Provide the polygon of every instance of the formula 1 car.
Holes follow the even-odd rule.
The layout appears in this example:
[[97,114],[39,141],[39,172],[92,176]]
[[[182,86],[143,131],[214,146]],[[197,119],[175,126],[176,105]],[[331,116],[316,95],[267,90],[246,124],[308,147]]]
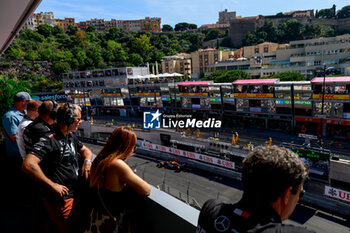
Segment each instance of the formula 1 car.
[[178,172],[182,171],[183,169],[184,171],[185,165],[179,163],[175,161],[161,161],[157,163],[157,167],[161,168],[162,167],[177,171]]

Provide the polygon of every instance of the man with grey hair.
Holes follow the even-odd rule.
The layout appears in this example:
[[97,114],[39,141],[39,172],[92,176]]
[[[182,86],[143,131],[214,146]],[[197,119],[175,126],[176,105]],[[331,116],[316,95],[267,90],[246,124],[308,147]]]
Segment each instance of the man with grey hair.
[[307,177],[308,173],[308,167],[300,160],[296,154],[287,149],[274,146],[259,146],[246,157],[243,162],[242,174],[243,194],[242,198],[237,204],[225,204],[216,200],[209,200],[204,204],[199,217],[196,233],[239,232],[306,232],[311,232],[304,228],[283,224],[282,221],[288,219],[294,210],[299,199],[304,194],[303,184]]
[[81,170],[81,176],[88,180],[91,164],[92,154],[91,150],[84,146],[73,133],[78,127],[81,122],[81,110],[79,106],[69,103],[61,105],[57,112],[57,124],[54,129],[53,134],[41,137],[34,145],[31,151],[26,151],[29,153],[23,163],[22,170],[32,179],[42,184],[43,188],[43,199],[44,205],[50,219],[55,222],[60,231],[64,233],[69,232],[74,216],[76,205],[76,197],[79,191],[79,158],[83,163]]

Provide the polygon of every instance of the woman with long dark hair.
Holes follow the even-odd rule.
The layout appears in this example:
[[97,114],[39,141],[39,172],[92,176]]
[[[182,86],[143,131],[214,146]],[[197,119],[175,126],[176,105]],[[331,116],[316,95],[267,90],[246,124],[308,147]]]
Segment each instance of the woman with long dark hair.
[[[115,129],[109,138],[105,146],[96,157],[92,164],[90,178],[90,185],[94,192],[94,207],[91,213],[90,226],[88,232],[100,232],[102,226],[104,232],[130,232],[130,227],[126,220],[128,217],[127,209],[132,205],[136,203],[140,196],[149,196],[151,190],[149,184],[135,174],[125,161],[131,156],[134,151],[137,139],[136,135],[132,129],[128,127],[123,126]],[[107,225],[110,229],[106,229]]]

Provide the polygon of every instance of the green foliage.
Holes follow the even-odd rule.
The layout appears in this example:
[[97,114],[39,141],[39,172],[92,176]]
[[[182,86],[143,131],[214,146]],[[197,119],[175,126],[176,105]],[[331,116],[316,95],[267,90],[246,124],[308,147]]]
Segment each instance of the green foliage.
[[23,60],[25,55],[25,52],[22,51],[21,48],[10,48],[8,51],[8,56],[13,59],[18,60]]
[[170,32],[174,30],[172,26],[167,24],[164,24],[162,30],[164,32]]
[[293,72],[283,72],[271,76],[268,78],[276,79],[280,79],[280,81],[305,81],[305,76],[299,73]]
[[[162,57],[173,55],[179,53],[190,53],[200,49],[203,41],[206,36],[204,33],[186,31],[182,33],[154,34],[146,32],[128,32],[119,28],[111,28],[108,33],[97,33],[94,27],[90,26],[86,32],[81,31],[75,26],[69,26],[68,31],[64,32],[62,28],[58,26],[53,27],[46,25],[38,27],[38,31],[33,31],[29,29],[23,29],[4,54],[4,59],[20,60],[29,61],[28,65],[29,71],[20,73],[10,73],[8,77],[19,78],[30,81],[38,79],[39,81],[35,81],[36,89],[40,89],[40,82],[35,72],[42,69],[42,66],[32,64],[33,61],[46,61],[52,64],[52,68],[56,75],[73,70],[83,70],[105,68],[113,65],[124,66],[128,64],[133,65],[138,65],[147,62],[153,63],[161,61]],[[185,23],[186,30],[191,29],[196,29],[196,25]],[[218,33],[207,31],[208,35],[214,38]],[[228,33],[224,31],[219,31],[219,36],[224,36]],[[168,28],[169,32],[173,30],[169,24],[170,28],[165,25],[162,28]],[[51,86],[46,84],[45,89]]]
[[[37,32],[45,37],[49,37],[52,33],[53,31],[53,27],[49,25],[45,24],[39,24],[41,25],[37,26]],[[57,28],[56,29],[57,31]]]
[[132,53],[129,58],[129,62],[135,66],[139,66],[143,61],[143,59],[140,55],[136,53]]
[[78,32],[79,28],[77,26],[73,25],[69,25],[68,28],[67,34],[70,35],[74,35]]
[[240,70],[229,70],[231,71],[225,70],[217,70],[215,71],[209,75],[201,79],[204,80],[214,80],[215,83],[220,83],[233,82],[239,79],[248,79],[252,78],[245,72]]
[[233,48],[233,47],[230,37],[224,37],[220,45],[220,46],[224,47]]
[[62,73],[70,72],[71,71],[71,67],[68,62],[62,61],[60,61],[53,64],[52,69],[54,73],[58,75]]
[[8,62],[1,62],[0,65],[1,68],[8,68],[12,67],[12,63]]
[[282,23],[277,27],[274,26],[271,21],[265,21],[264,26],[259,26],[253,33],[249,32],[247,34],[242,41],[245,46],[255,45],[260,43],[267,42],[283,43],[287,43],[291,41],[296,40],[308,39],[317,38],[321,36],[326,37],[335,36],[335,30],[328,26],[324,26],[318,23],[308,24],[304,26],[303,24],[296,20],[290,20],[285,23]]
[[150,42],[150,37],[144,34],[141,35],[133,41],[132,46],[135,52],[139,53],[145,60],[146,61],[150,61],[150,55],[149,53],[153,48],[152,44]]
[[152,24],[148,22],[144,24],[145,30],[147,31],[151,31],[152,27]]
[[179,23],[175,25],[175,31],[186,31],[192,29],[197,29],[197,25],[193,24],[185,23],[187,22],[181,22],[183,23]]
[[341,19],[344,18],[350,18],[350,5],[346,5],[348,6],[345,6],[340,10],[337,12],[337,18]]
[[52,34],[55,35],[62,33],[64,33],[64,29],[61,27],[57,25],[55,25],[52,30]]
[[92,25],[89,25],[86,30],[86,32],[95,32],[96,31],[96,27]]
[[31,61],[36,61],[40,60],[40,56],[38,52],[34,50],[30,50],[32,49],[28,50],[26,54],[25,59]]
[[5,112],[7,112],[9,108],[13,105],[13,101],[15,94],[21,91],[25,91],[29,93],[30,93],[30,87],[28,82],[14,79],[11,79],[7,77],[0,75],[0,115],[3,116]]
[[316,12],[315,17],[318,18],[331,19],[336,17],[336,6],[333,4],[332,8],[330,8],[322,9]]

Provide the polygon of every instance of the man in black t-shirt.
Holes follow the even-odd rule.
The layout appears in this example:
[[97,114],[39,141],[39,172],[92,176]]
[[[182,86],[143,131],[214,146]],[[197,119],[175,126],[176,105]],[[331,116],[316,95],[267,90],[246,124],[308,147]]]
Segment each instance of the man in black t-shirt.
[[33,152],[33,147],[36,142],[38,142],[41,137],[48,136],[52,134],[53,133],[52,129],[52,125],[54,124],[56,120],[57,104],[55,101],[50,100],[46,100],[39,106],[38,110],[39,116],[23,130],[23,140],[25,148],[26,154],[34,153]]
[[304,194],[303,184],[308,174],[308,167],[291,151],[287,149],[274,146],[261,146],[254,149],[243,162],[242,176],[243,192],[242,200],[235,204],[226,204],[216,200],[209,200],[204,204],[199,217],[196,233],[207,233],[232,232],[237,233],[252,232],[263,232],[267,233],[280,232],[292,232],[311,233],[304,228],[283,224],[282,221],[288,219],[295,207],[299,199]]
[[32,178],[42,184],[44,191],[44,204],[49,216],[52,221],[56,223],[60,231],[64,233],[68,232],[74,215],[75,200],[78,184],[78,152],[84,161],[82,168],[82,176],[88,180],[91,165],[92,153],[89,149],[82,144],[72,132],[76,131],[81,121],[81,110],[79,106],[68,103],[61,106],[57,113],[57,125],[52,134],[42,136],[28,152],[27,156],[23,163],[22,170]]

